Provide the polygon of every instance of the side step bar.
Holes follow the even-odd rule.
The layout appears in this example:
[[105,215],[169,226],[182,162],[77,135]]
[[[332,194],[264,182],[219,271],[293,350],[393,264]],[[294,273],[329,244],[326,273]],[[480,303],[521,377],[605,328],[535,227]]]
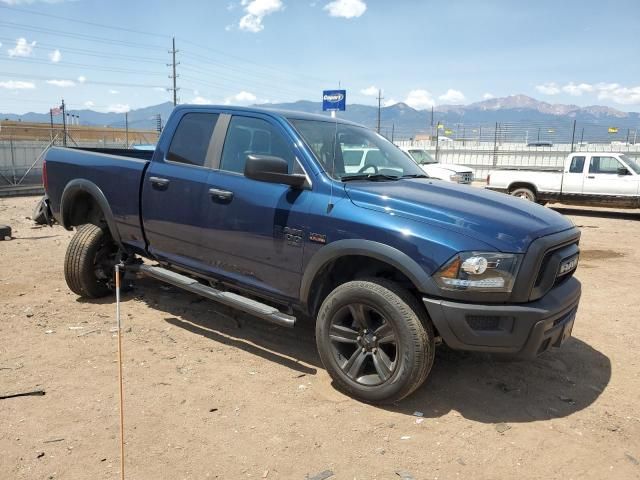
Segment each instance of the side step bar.
[[281,326],[292,328],[295,324],[296,318],[281,312],[276,308],[242,296],[231,292],[221,291],[211,287],[204,285],[192,278],[166,269],[158,266],[153,266],[142,264],[126,267],[129,269],[140,274],[151,277],[169,284],[250,314]]

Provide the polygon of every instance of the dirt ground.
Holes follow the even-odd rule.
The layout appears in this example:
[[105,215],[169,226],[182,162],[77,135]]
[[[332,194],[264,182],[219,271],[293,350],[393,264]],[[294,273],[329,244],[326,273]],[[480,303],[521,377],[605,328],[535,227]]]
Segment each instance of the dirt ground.
[[[509,363],[481,355],[440,350],[428,382],[409,398],[395,406],[382,408],[362,404],[335,391],[316,354],[312,326],[304,324],[291,331],[244,316],[235,321],[228,310],[152,280],[141,280],[123,300],[126,458],[127,479],[196,479],[211,478],[304,479],[331,470],[335,479],[561,478],[566,479],[640,478],[640,294],[640,212],[608,213],[562,208],[582,230],[582,259],[576,276],[583,282],[583,296],[571,341],[532,362]],[[15,239],[0,242],[0,395],[42,389],[47,395],[0,399],[0,479],[113,479],[119,476],[117,339],[113,334],[115,305],[112,298],[92,302],[80,300],[65,287],[62,262],[71,233],[59,227],[35,228],[28,218],[37,197],[0,199],[0,222],[13,226]]]

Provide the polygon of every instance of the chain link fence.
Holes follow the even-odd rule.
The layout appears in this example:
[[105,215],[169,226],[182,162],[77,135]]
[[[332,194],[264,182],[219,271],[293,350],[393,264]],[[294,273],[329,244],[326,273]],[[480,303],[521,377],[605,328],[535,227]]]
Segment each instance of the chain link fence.
[[475,178],[483,181],[491,170],[521,168],[540,170],[559,170],[568,154],[572,152],[614,152],[625,153],[634,157],[640,156],[640,127],[622,127],[599,125],[574,121],[556,122],[498,122],[491,124],[437,124],[427,131],[407,136],[407,131],[394,125],[382,127],[380,132],[399,146],[421,148],[428,150],[439,162],[456,164],[470,167],[475,170]]
[[154,130],[143,130],[120,128],[105,128],[75,125],[68,125],[66,129],[66,136],[62,125],[32,124],[17,122],[10,124],[3,122],[0,126],[0,196],[4,195],[38,191],[41,183],[43,153],[51,146],[87,147],[100,148],[134,148],[138,145],[153,145],[157,142],[159,134]]

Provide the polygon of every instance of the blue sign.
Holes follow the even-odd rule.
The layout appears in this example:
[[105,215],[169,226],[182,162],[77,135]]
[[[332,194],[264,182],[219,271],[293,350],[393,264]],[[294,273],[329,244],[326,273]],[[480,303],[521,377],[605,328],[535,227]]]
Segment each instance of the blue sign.
[[346,90],[324,90],[323,93],[323,111],[345,111],[346,107]]

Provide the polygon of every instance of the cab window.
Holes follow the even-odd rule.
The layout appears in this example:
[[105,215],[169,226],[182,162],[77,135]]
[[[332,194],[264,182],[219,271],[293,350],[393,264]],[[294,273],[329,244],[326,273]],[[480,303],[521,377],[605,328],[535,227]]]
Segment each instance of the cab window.
[[289,166],[289,173],[294,173],[295,156],[282,134],[267,121],[251,117],[233,116],[229,125],[223,149],[220,166],[220,170],[243,173],[247,156],[251,154],[275,156],[285,159]]
[[589,169],[589,173],[610,174],[617,174],[618,168],[622,168],[623,166],[615,157],[603,156],[595,156],[591,158]]

